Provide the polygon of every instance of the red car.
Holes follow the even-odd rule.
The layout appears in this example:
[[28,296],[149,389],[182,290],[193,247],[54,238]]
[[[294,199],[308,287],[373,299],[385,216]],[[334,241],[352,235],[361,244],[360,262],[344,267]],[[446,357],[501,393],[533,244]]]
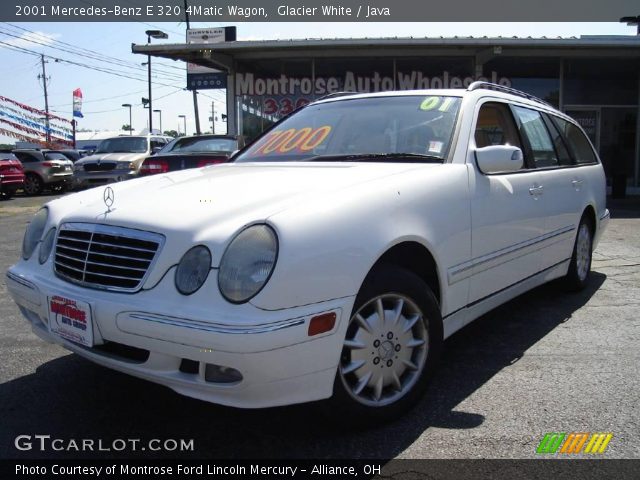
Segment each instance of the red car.
[[0,199],[9,199],[14,195],[17,189],[23,188],[25,176],[23,166],[16,156],[11,153],[0,153]]
[[144,175],[163,173],[191,168],[203,167],[208,165],[227,162],[234,151],[238,150],[242,146],[236,136],[226,135],[199,135],[201,136],[180,137],[172,141],[155,154],[146,158],[141,166],[139,174]]

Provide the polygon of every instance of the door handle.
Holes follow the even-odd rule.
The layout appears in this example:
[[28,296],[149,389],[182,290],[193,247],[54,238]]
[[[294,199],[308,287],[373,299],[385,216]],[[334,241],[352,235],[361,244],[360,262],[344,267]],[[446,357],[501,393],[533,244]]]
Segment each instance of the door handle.
[[537,186],[535,185],[530,188],[529,187],[529,192],[532,196],[536,197],[543,194],[543,186]]
[[577,189],[580,188],[583,183],[583,180],[574,180],[571,182],[573,187]]

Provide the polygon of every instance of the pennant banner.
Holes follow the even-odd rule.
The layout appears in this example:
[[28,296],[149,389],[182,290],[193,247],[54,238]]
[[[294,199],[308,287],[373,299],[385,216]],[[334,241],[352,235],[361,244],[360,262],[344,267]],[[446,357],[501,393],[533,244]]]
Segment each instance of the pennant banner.
[[0,95],[0,123],[4,124],[1,129],[4,135],[14,138],[38,144],[47,147],[54,147],[58,145],[73,146],[73,122],[49,112],[48,116],[46,112]]

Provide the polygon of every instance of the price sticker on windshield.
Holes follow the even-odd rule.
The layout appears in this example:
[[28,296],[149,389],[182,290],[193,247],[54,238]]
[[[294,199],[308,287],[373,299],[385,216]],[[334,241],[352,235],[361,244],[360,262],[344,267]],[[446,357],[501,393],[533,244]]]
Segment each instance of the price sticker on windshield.
[[253,151],[248,154],[252,156],[276,154],[301,153],[305,153],[313,150],[322,144],[328,137],[332,129],[328,124],[317,128],[306,127],[297,129],[293,128],[285,130],[275,130],[267,134],[259,143]]

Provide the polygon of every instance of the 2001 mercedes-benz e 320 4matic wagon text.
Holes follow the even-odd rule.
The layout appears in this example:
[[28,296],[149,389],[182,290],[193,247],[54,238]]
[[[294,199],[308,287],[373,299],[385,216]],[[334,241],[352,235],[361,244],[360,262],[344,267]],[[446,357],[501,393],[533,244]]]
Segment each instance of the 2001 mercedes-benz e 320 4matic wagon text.
[[242,407],[263,407],[326,399],[354,417],[387,418],[406,410],[424,390],[445,338],[482,314],[529,289],[556,278],[573,290],[588,283],[592,252],[608,220],[603,169],[586,135],[572,119],[528,94],[486,83],[475,83],[465,90],[439,90],[340,95],[314,102],[281,121],[236,155],[231,163],[140,178],[71,195],[49,202],[37,213],[25,232],[21,259],[6,272],[9,291],[36,334],[97,363],[167,386],[179,393],[217,403]]

